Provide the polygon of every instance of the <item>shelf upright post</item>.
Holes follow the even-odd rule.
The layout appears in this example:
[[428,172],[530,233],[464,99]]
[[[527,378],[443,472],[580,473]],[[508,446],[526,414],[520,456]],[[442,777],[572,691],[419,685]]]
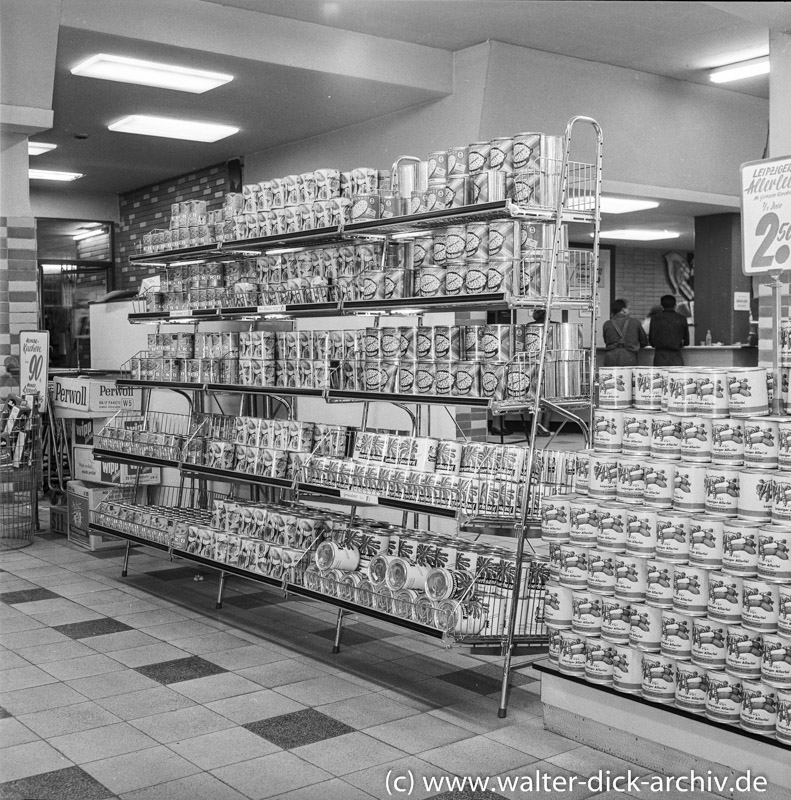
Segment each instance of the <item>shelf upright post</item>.
[[557,192],[554,219],[554,231],[549,270],[550,279],[546,294],[546,308],[535,380],[529,443],[525,469],[526,484],[522,497],[520,517],[517,523],[518,535],[513,588],[504,645],[503,673],[498,718],[504,718],[507,714],[507,699],[522,576],[522,561],[524,554],[529,511],[533,507],[532,498],[533,491],[540,492],[540,480],[533,486],[533,473],[539,417],[542,403],[545,358],[556,279],[557,264],[562,235],[563,212],[569,197],[569,160],[573,126],[579,122],[587,122],[593,126],[596,134],[597,148],[596,178],[594,190],[594,265],[598,258],[599,197],[601,182],[602,135],[600,125],[590,117],[575,116],[569,121],[565,130],[563,156],[560,168],[560,184]]

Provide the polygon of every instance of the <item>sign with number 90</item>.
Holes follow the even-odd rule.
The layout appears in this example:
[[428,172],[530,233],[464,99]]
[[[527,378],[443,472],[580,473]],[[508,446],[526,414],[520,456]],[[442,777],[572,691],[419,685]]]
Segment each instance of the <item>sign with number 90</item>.
[[741,166],[741,208],[743,271],[746,275],[791,269],[791,156],[746,163]]

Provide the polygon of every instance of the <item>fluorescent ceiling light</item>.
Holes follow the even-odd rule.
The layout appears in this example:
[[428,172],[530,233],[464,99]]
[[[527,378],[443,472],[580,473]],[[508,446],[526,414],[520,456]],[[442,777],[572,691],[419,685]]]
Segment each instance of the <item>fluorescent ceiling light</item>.
[[[621,214],[650,209],[658,207],[659,203],[655,201],[631,198],[622,198],[606,196],[600,196],[600,212],[610,214]],[[594,198],[590,194],[571,198],[568,203],[569,208],[579,211],[594,211]]]
[[603,196],[600,199],[600,212],[610,214],[621,214],[656,208],[660,205],[655,201],[638,199]]
[[[664,230],[630,229],[619,229],[621,230],[603,231],[599,234],[600,238],[625,240],[640,241],[652,241],[679,238],[681,233]],[[593,237],[594,233],[589,235]]]
[[214,142],[239,132],[239,128],[225,125],[143,115],[131,115],[109,125],[108,129],[113,131],[193,141],[208,142]]
[[233,80],[232,75],[206,71],[114,55],[98,54],[82,62],[72,69],[71,73],[75,75],[195,93],[203,93]]
[[723,66],[710,71],[709,76],[711,81],[715,83],[723,83],[760,75],[768,74],[770,70],[769,56],[761,56],[761,57]]
[[29,156],[35,156],[56,149],[57,145],[48,143],[28,141],[28,150]]
[[83,177],[82,173],[35,169],[29,169],[29,179],[32,179],[62,181],[72,181]]
[[94,237],[99,235],[106,234],[106,232],[103,228],[85,231],[84,231],[73,236],[73,240],[78,241]]

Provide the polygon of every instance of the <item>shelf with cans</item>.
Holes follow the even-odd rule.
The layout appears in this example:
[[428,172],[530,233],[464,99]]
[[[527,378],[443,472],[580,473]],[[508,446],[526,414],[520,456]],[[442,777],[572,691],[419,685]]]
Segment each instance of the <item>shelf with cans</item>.
[[771,371],[760,368],[701,369],[640,367],[599,369],[599,401],[594,413],[593,450],[579,456],[583,491],[544,503],[541,536],[549,542],[551,579],[547,587],[546,622],[552,631],[550,657],[561,673],[667,705],[791,745],[791,415],[770,416],[772,395]]
[[[351,217],[333,220],[338,229],[272,230],[234,225],[235,239],[212,245],[192,264],[182,263],[181,252],[164,247],[134,258],[135,263],[164,266],[158,290],[146,292],[130,322],[189,322],[192,334],[153,333],[147,350],[123,364],[121,383],[143,386],[191,388],[202,409],[205,395],[240,394],[249,409],[257,394],[282,399],[292,418],[291,397],[321,397],[327,402],[364,402],[359,445],[342,457],[313,452],[306,459],[245,452],[243,470],[233,447],[234,467],[221,460],[232,457],[230,446],[203,447],[203,464],[193,462],[187,445],[178,464],[183,480],[215,478],[233,483],[271,485],[291,479],[296,496],[321,495],[353,505],[346,522],[354,524],[358,505],[385,505],[426,516],[457,516],[460,528],[476,519],[495,520],[510,527],[516,549],[497,592],[482,593],[484,609],[454,611],[454,637],[495,644],[504,655],[500,715],[504,717],[514,641],[543,645],[547,639],[541,614],[547,560],[526,555],[527,528],[537,520],[543,496],[573,490],[576,457],[537,449],[537,420],[542,407],[557,409],[589,433],[593,347],[583,341],[582,324],[567,322],[568,308],[589,314],[594,328],[601,176],[601,130],[592,118],[572,118],[563,137],[536,140],[542,162],[533,173],[534,185],[476,154],[470,174],[462,177],[463,192],[444,209],[396,202],[378,189],[330,206],[347,206]],[[533,411],[530,441],[524,449],[432,438],[433,422],[422,406],[478,406],[499,413],[511,408]],[[265,330],[271,319],[333,314],[373,314],[371,327],[349,330]],[[511,308],[511,325],[424,325],[422,314],[438,310],[488,309]],[[395,403],[412,419],[411,436],[368,430],[368,406],[374,402]],[[572,131],[577,124],[591,125],[596,139],[596,163],[581,165],[570,160]],[[421,160],[403,156],[393,167],[390,186],[400,192],[423,167]],[[331,599],[342,611],[352,606],[367,613],[390,609],[393,597],[378,591],[372,600]],[[567,222],[588,222],[594,235],[591,250],[569,248]],[[250,319],[249,331],[202,331],[198,326],[214,319]],[[454,600],[469,597],[469,579],[443,576]],[[442,447],[443,465],[400,463],[407,452],[419,458]],[[545,309],[543,321],[517,325],[517,308]],[[298,591],[315,594],[323,579],[306,568]],[[417,325],[389,324],[379,315],[389,312],[417,318]],[[428,583],[420,569],[406,589],[419,590]],[[267,223],[296,215],[265,209]],[[423,626],[427,607],[416,603],[412,613]],[[434,186],[427,203],[449,198]],[[259,475],[282,464],[293,473]],[[204,459],[212,451],[221,466]],[[370,572],[350,581],[375,579]],[[333,562],[315,564],[319,573]],[[452,539],[461,548],[462,533]]]
[[547,325],[389,326],[344,330],[206,332],[149,335],[149,348],[121,366],[123,384],[189,387],[233,391],[322,396],[328,399],[381,400],[384,394],[394,402],[415,403],[438,402],[487,407],[522,407],[533,398],[540,354],[545,353],[543,400],[560,404],[586,401],[590,391],[590,353],[582,348],[582,326],[575,323],[551,323]]
[[[167,256],[157,289],[151,289],[136,301],[135,312],[128,317],[133,322],[310,316],[411,309],[442,310],[467,310],[545,305],[555,224],[519,219],[519,208],[510,205],[505,220],[447,225],[432,230],[388,233],[386,224],[378,233],[346,233],[346,244],[296,247],[255,256],[190,259],[192,263],[178,264],[178,254]],[[569,248],[567,230],[564,224],[555,269],[555,306],[585,308],[591,306],[595,281],[592,250]]]
[[563,136],[525,132],[430,152],[424,159],[406,155],[398,158],[389,170],[361,166],[347,171],[325,168],[244,184],[241,192],[227,193],[222,208],[210,210],[206,201],[173,203],[168,228],[151,230],[139,240],[136,260],[145,262],[163,252],[178,250],[194,255],[201,249],[248,247],[253,243],[287,246],[296,236],[325,242],[336,240],[346,227],[374,222],[416,218],[425,223],[442,216],[485,218],[498,204],[513,201],[548,219],[555,213],[561,177],[567,178],[565,213],[575,220],[591,220],[596,208],[592,201],[591,185],[597,180],[595,165],[569,161]]
[[[118,487],[91,512],[91,528],[165,551],[185,560],[200,563],[226,573],[282,588],[286,593],[312,597],[447,640],[472,641],[480,636],[502,636],[515,572],[515,552],[510,548],[489,546],[450,536],[358,518],[353,520],[335,510],[311,507],[295,503],[261,503],[183,486]],[[544,565],[530,560],[522,570],[525,591],[519,600],[518,633],[526,638],[542,631],[541,611]],[[221,584],[217,604],[223,603]]]
[[[299,495],[317,495],[341,499],[357,505],[378,505],[417,513],[454,518],[461,523],[512,522],[522,508],[522,495],[528,483],[525,467],[526,449],[522,446],[463,441],[356,430],[347,426],[198,412],[187,415],[148,411],[144,413],[122,411],[111,417],[94,438],[94,457],[100,460],[176,468],[184,475],[230,482],[291,489]],[[565,453],[544,450],[534,464],[532,484],[552,493],[572,491],[574,464]],[[537,520],[540,496],[530,514]]]

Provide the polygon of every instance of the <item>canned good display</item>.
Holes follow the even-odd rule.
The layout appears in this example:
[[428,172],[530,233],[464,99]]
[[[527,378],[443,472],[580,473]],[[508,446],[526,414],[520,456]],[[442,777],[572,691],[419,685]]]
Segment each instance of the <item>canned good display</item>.
[[[141,503],[133,487],[118,487],[92,511],[92,524],[162,545],[179,552],[297,586],[418,623],[458,639],[479,636],[504,636],[513,594],[516,570],[513,550],[469,542],[460,538],[363,519],[354,519],[329,509],[318,509],[294,503],[267,505],[205,493],[203,508],[186,500],[193,493],[176,487],[158,487],[158,503]],[[542,612],[545,564],[525,557],[521,571],[523,588],[518,600],[516,635],[535,635],[544,632]]]

